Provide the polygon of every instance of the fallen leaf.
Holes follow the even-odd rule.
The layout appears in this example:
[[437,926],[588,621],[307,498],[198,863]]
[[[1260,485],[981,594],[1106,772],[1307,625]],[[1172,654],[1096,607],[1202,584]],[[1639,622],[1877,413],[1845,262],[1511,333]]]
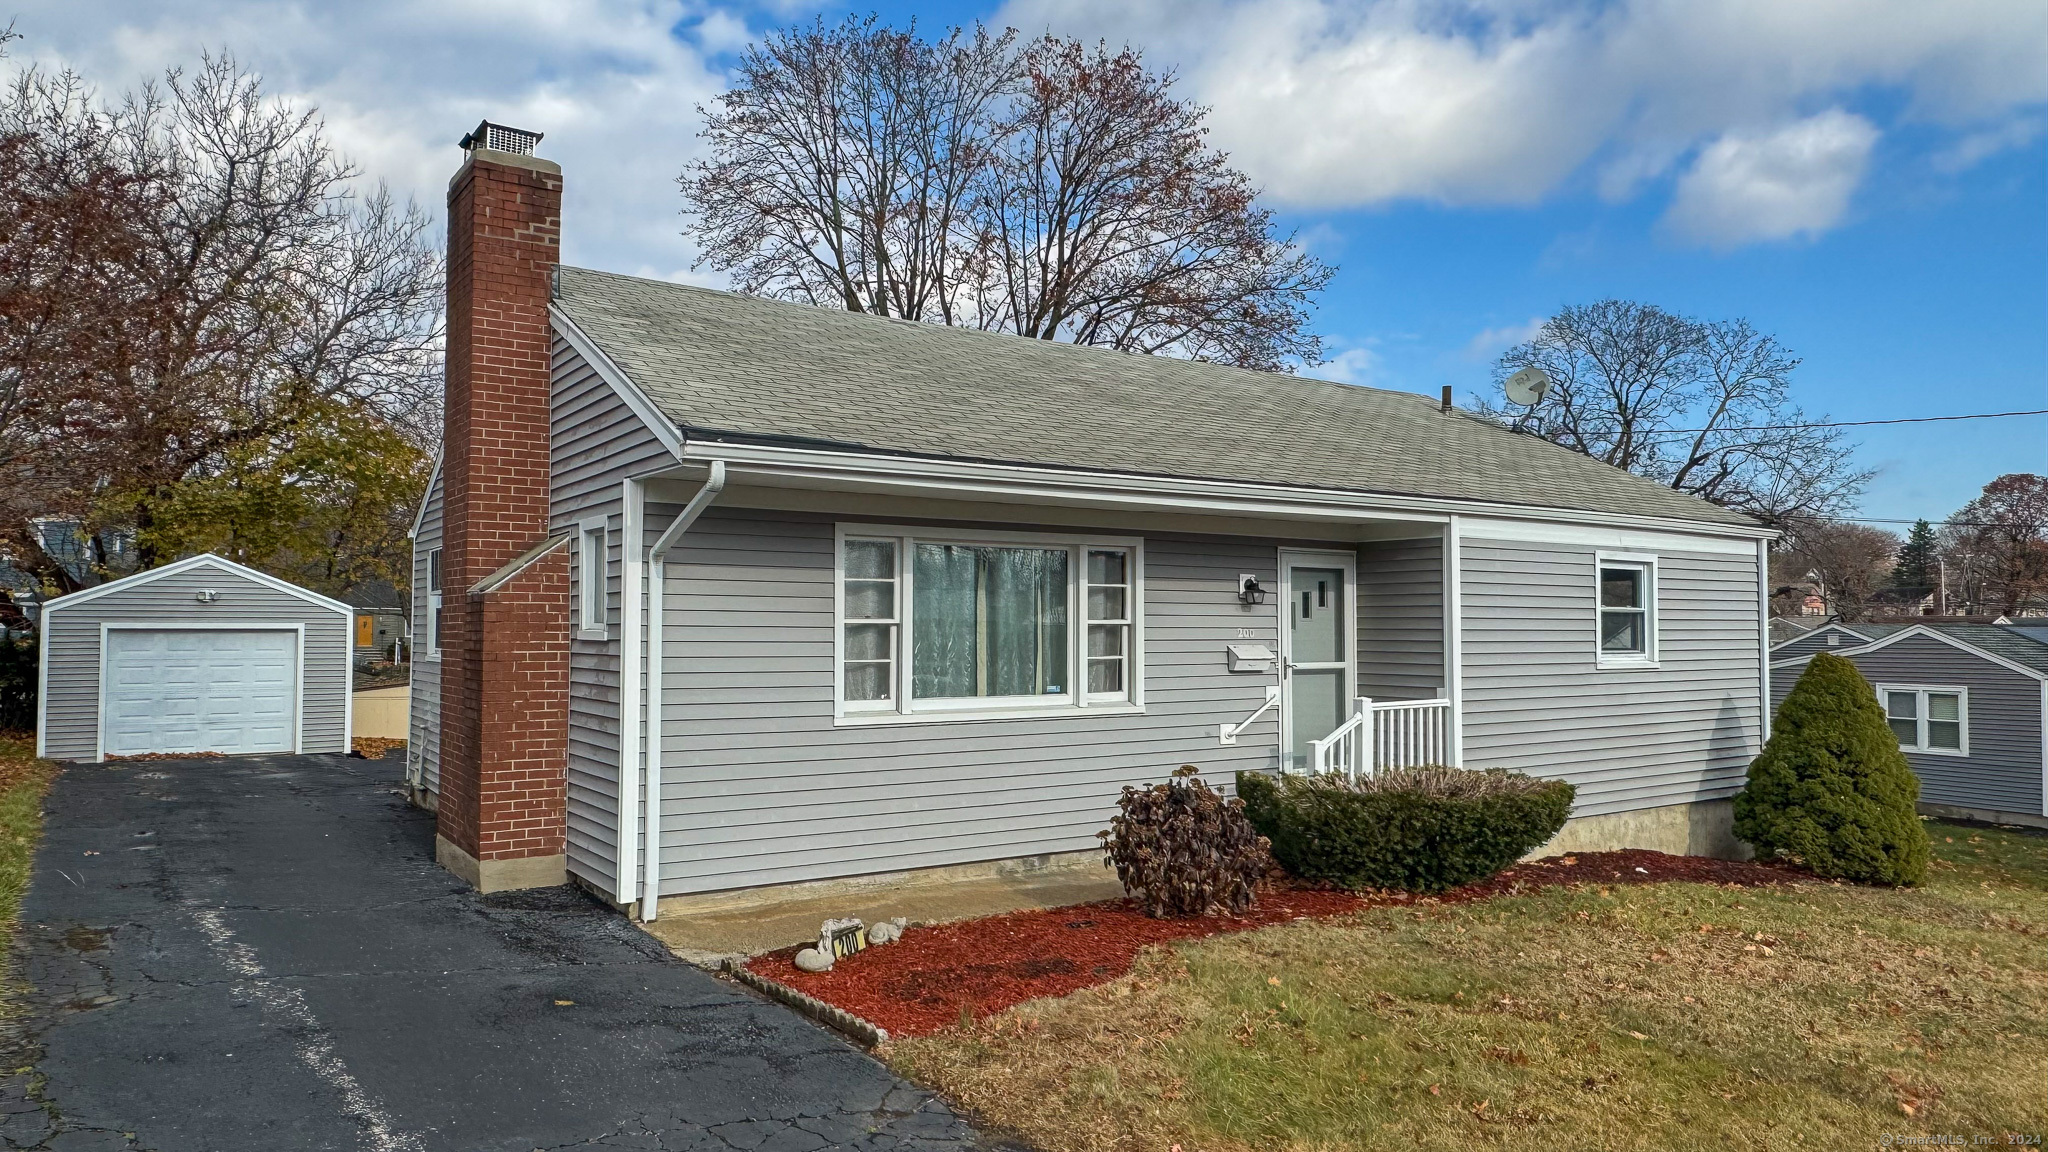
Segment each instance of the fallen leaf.
[[1441,1096],[1441,1089],[1439,1084],[1432,1084],[1429,1088],[1430,1093],[1434,1096]]
[[1274,986],[1278,986],[1282,983],[1278,977],[1272,976],[1267,977],[1267,984]]
[[1646,1034],[1635,1031],[1629,1031],[1628,1034],[1631,1038],[1641,1041],[1646,1041],[1650,1038]]
[[553,1003],[557,1006],[572,1006],[576,1003],[572,1000],[562,999],[556,999]]

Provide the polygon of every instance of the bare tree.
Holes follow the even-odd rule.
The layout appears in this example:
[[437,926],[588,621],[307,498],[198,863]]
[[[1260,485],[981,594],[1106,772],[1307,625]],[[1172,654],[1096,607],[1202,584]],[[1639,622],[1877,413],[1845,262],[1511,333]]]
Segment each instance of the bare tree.
[[1203,141],[1204,110],[1173,97],[1171,76],[1147,72],[1137,53],[1048,38],[1019,46],[1014,33],[956,29],[934,42],[882,27],[872,17],[772,34],[742,59],[737,83],[705,113],[711,155],[680,177],[691,234],[703,245],[703,262],[730,273],[743,291],[879,314],[1274,369],[1319,359],[1320,343],[1307,329],[1309,305],[1332,271],[1280,236],[1246,180]]
[[2018,472],[1997,477],[1952,516],[1941,531],[1941,557],[1947,568],[1950,587],[1965,607],[2011,615],[2048,597],[2048,477]]
[[1864,619],[1873,596],[1887,586],[1891,568],[1902,542],[1896,534],[1871,527],[1796,515],[1780,521],[1786,533],[1772,561],[1780,580],[1814,583],[1830,611],[1848,622]]
[[703,112],[713,159],[693,164],[680,180],[694,235],[704,247],[703,261],[730,273],[741,291],[901,318],[952,321],[958,298],[956,261],[968,245],[967,201],[975,174],[988,160],[994,123],[990,110],[1016,83],[1013,36],[955,29],[935,42],[880,26],[873,16],[770,34],[740,58],[735,83]]
[[1525,410],[1508,405],[1499,393],[1481,400],[1476,409],[1484,415],[1672,487],[1781,525],[1796,515],[1823,516],[1848,512],[1874,472],[1855,467],[1852,448],[1839,429],[1813,427],[1826,417],[1808,415],[1791,400],[1791,376],[1800,361],[1773,338],[1744,321],[1704,322],[1632,301],[1608,300],[1564,309],[1545,323],[1534,339],[1507,351],[1494,367],[1496,388],[1522,367],[1540,367],[1556,384],[1542,402]]
[[[396,202],[385,188],[358,193],[353,169],[332,151],[317,115],[265,98],[259,80],[227,58],[208,58],[194,74],[174,73],[102,107],[74,77],[26,69],[6,93],[0,124],[45,155],[69,148],[91,160],[29,199],[78,201],[89,171],[106,171],[99,185],[122,190],[118,220],[73,213],[64,225],[92,241],[98,258],[42,270],[37,289],[51,299],[91,298],[93,334],[62,370],[68,382],[31,416],[45,449],[24,467],[38,479],[40,512],[135,534],[145,567],[159,560],[155,517],[177,485],[218,470],[235,448],[282,434],[314,406],[350,404],[426,443],[437,434],[441,264],[423,212]],[[44,380],[56,371],[49,342],[22,350],[20,377]],[[3,528],[30,554],[40,541],[12,515]],[[12,196],[22,185],[11,166],[0,180]]]

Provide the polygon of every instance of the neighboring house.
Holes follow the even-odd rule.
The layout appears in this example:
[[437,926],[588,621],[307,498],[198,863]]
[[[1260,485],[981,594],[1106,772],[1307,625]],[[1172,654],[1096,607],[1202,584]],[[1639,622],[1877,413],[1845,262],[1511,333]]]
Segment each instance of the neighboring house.
[[1386,759],[1519,769],[1577,785],[1576,820],[1559,844],[1729,851],[1728,809],[1767,724],[1765,528],[1743,516],[1414,395],[795,305],[558,265],[560,170],[528,154],[535,136],[484,125],[450,188],[447,441],[414,527],[415,664],[408,774],[416,800],[438,812],[437,858],[484,889],[575,881],[621,905],[747,888],[1023,861],[1091,865],[1120,790],[1193,763],[1220,784],[1238,770],[1300,769],[1363,742]]
[[1770,623],[1769,640],[1774,647],[1806,635],[1827,621],[1821,619],[1804,615],[1796,616],[1786,616],[1780,615],[1771,617]]
[[39,679],[38,755],[55,759],[98,760],[111,756],[200,753],[347,752],[350,748],[350,608],[286,581],[206,553],[54,599],[43,605]]
[[[2019,628],[1981,623],[1856,624],[1861,642],[1844,642],[1830,649],[1798,642],[1774,649],[1771,682],[1774,711],[1817,651],[1830,650],[1856,664],[1873,687],[1921,783],[1921,809],[1931,814],[2048,827],[2048,642]],[[1849,635],[1842,625],[1829,625],[1838,634]]]
[[408,635],[404,597],[392,584],[380,580],[359,585],[341,598],[354,610],[352,642],[357,659],[392,659],[395,645],[403,643]]
[[1866,614],[1882,616],[1915,617],[1935,614],[1938,609],[1938,590],[1933,587],[1889,587],[1874,592],[1864,604]]

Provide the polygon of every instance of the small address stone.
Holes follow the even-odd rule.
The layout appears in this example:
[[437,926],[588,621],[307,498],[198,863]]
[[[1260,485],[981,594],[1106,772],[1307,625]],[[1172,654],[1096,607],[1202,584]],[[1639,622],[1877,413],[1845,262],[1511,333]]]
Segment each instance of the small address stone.
[[834,967],[834,957],[828,952],[823,952],[816,948],[804,948],[795,955],[794,964],[802,971],[815,973],[829,971]]

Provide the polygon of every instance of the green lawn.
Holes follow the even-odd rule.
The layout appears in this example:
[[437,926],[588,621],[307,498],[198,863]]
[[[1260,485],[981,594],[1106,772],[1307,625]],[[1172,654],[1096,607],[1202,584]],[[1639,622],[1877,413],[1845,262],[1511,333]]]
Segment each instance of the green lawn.
[[1883,1133],[2048,1133],[2048,836],[1930,823],[1937,861],[1925,888],[1893,891],[1824,883],[1750,890],[1681,883],[1561,889],[1458,906],[1375,910],[1339,921],[1292,924],[1148,953],[1130,977],[1062,999],[1028,1003],[958,1031],[895,1043],[886,1055],[898,1069],[1044,1149],[1167,1149],[1532,1146],[1654,1150],[1806,1145],[1872,1148]]
[[41,830],[41,801],[55,772],[51,763],[34,758],[34,737],[0,734],[0,951],[10,945],[20,903],[28,883],[32,860]]

